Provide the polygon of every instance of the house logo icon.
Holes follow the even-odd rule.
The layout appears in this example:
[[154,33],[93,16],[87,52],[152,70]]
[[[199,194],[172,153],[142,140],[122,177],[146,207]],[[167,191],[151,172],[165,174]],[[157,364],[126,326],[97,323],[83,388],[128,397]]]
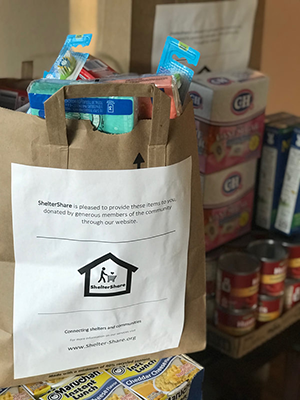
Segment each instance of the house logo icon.
[[78,271],[81,275],[85,275],[84,292],[84,297],[100,297],[117,296],[130,293],[131,292],[132,274],[136,272],[138,268],[118,258],[111,253],[107,253],[107,254],[93,261],[79,269]]

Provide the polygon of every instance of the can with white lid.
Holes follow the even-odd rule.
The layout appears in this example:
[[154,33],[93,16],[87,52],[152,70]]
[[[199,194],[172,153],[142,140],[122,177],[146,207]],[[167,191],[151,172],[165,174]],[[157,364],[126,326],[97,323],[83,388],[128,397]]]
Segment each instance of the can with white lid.
[[286,277],[286,273],[288,260],[288,251],[282,246],[280,242],[272,240],[259,240],[249,243],[247,251],[259,259],[261,264],[260,293],[269,296],[276,297],[282,295],[284,290],[284,282]]

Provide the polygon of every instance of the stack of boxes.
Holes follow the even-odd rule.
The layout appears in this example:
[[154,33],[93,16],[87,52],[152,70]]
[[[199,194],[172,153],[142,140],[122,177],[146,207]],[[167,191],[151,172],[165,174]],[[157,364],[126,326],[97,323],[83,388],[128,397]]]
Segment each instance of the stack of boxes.
[[250,231],[252,219],[257,160],[260,156],[264,129],[265,108],[267,102],[268,78],[261,73],[248,69],[243,71],[202,74],[195,76],[191,86],[190,94],[193,100],[197,134],[199,158],[199,163],[203,192],[203,196],[206,252],[211,250]]
[[261,164],[260,165],[256,215],[255,219],[256,225],[262,228],[270,230],[274,230],[277,213],[283,184],[294,127],[300,123],[300,118],[287,113],[278,113],[270,115],[266,118],[265,133],[263,144]]

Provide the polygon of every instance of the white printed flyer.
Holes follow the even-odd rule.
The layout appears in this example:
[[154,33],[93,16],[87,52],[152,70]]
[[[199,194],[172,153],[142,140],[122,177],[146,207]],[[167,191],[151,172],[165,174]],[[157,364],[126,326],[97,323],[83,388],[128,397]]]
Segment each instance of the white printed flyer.
[[172,166],[131,170],[101,171],[83,171],[36,167],[12,164],[12,203],[15,261],[14,314],[13,330],[14,340],[14,375],[15,379],[73,369],[178,347],[183,330],[188,247],[190,223],[191,181],[191,157]]

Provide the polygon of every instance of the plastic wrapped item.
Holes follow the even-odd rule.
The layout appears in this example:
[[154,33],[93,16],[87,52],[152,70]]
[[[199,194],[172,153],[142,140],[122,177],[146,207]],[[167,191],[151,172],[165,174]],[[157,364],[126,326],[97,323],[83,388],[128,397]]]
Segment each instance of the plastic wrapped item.
[[[69,99],[65,100],[65,114],[67,119],[75,119],[90,120],[96,130],[112,134],[122,134],[132,131],[137,121],[137,102],[135,98],[131,97],[100,97],[96,98],[87,98]],[[65,85],[74,84],[80,84],[79,81],[66,81],[42,79],[32,82],[28,89],[30,105],[30,114],[45,118],[44,103],[49,97]]]
[[89,45],[92,38],[92,34],[86,34],[82,35],[68,35],[64,44],[56,60],[48,73],[46,70],[44,73],[44,78],[60,79],[65,80],[70,80],[77,79],[78,76],[83,67],[84,66],[89,55],[88,53],[81,53],[73,51],[71,47],[76,47],[79,45],[85,47]]
[[[171,98],[171,102],[170,115],[170,119],[173,119],[181,115],[182,111],[182,107],[177,84],[177,81],[175,77],[171,75],[147,75],[138,76],[134,76],[124,77],[122,78],[117,75],[113,78],[116,83],[132,83],[149,84],[153,84],[160,89]],[[139,119],[150,119],[152,116],[152,98],[142,98],[142,97],[138,99],[138,105]]]
[[101,60],[90,56],[88,60],[86,61],[84,66],[81,71],[77,79],[82,79],[82,80],[99,78],[103,78],[111,75],[116,74],[116,71],[114,70],[107,64]]
[[162,55],[160,61],[157,71],[157,74],[162,75],[180,75],[180,86],[179,90],[180,98],[183,103],[186,96],[189,90],[189,87],[193,77],[194,71],[190,68],[182,64],[178,61],[174,59],[174,56],[178,57],[179,60],[186,60],[190,64],[196,66],[198,62],[200,57],[200,53],[188,46],[174,38],[168,36],[166,40]]

